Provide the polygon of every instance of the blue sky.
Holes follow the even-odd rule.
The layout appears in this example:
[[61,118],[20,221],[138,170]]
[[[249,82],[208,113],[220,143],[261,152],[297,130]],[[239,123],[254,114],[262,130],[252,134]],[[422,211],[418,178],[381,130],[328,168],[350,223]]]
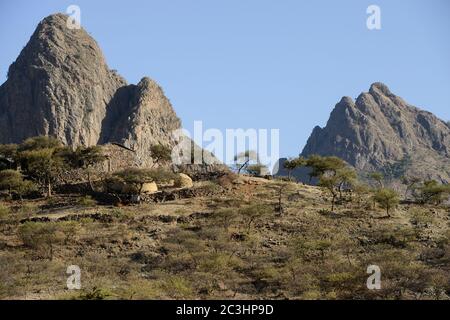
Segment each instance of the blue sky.
[[[39,21],[50,13],[65,12],[68,5],[75,4],[81,8],[81,24],[99,43],[111,69],[115,69],[131,83],[136,83],[144,76],[149,76],[161,84],[187,129],[192,129],[194,120],[202,120],[205,128],[280,128],[281,154],[294,156],[300,152],[315,125],[324,125],[333,107],[343,95],[355,97],[377,80],[386,83],[392,91],[411,103],[434,113],[445,121],[450,119],[450,2],[446,0],[398,0],[392,1],[366,0],[323,1],[211,0],[118,1],[0,0],[0,83],[5,82],[7,70],[28,40]],[[366,8],[373,3],[381,8],[381,30],[367,30],[366,25]]]

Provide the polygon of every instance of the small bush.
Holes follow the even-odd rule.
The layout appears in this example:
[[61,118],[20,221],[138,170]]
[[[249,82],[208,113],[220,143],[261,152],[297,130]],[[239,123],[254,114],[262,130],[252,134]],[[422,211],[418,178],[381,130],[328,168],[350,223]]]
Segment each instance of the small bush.
[[10,207],[5,206],[1,204],[0,205],[0,219],[6,218],[10,213],[11,212],[9,208]]
[[88,207],[93,206],[94,206],[98,203],[90,196],[84,196],[80,198],[79,198],[77,202],[79,205]]
[[18,210],[17,211],[18,216],[26,216],[28,217],[35,213],[39,211],[39,209],[37,205],[30,203],[32,204],[24,203],[26,204],[21,204]]
[[434,221],[434,216],[433,218],[430,214],[423,211],[418,210],[414,210],[411,215],[410,222],[414,225],[418,227],[426,226],[430,224]]
[[66,244],[74,240],[74,239],[76,235],[80,229],[80,223],[76,221],[66,221],[58,223],[58,228],[64,235],[64,244]]
[[53,248],[55,244],[61,241],[64,237],[62,233],[58,231],[56,224],[51,222],[50,223],[34,222],[26,222],[19,228],[18,233],[19,237],[25,246],[29,248],[34,250],[38,258],[48,258],[51,260],[53,257]]
[[193,292],[192,286],[188,280],[180,276],[170,275],[165,279],[161,282],[161,288],[169,297],[177,299],[186,299],[192,296]]
[[79,295],[78,299],[83,300],[104,300],[111,296],[112,294],[108,291],[100,288],[94,287],[89,291],[86,291],[80,294],[80,297]]

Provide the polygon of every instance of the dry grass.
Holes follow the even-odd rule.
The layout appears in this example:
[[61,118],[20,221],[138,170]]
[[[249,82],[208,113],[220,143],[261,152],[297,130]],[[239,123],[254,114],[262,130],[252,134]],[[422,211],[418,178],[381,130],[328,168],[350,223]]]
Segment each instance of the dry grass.
[[[184,199],[164,203],[122,207],[96,206],[90,201],[57,197],[50,206],[43,201],[3,203],[0,207],[0,299],[179,299],[190,298],[213,299],[219,298],[318,299],[448,299],[450,278],[449,207],[401,205],[387,219],[382,209],[374,208],[368,197],[340,204],[334,212],[329,211],[330,206],[326,194],[319,188],[277,181],[257,181],[232,185],[224,195]],[[373,291],[366,289],[366,267],[372,264],[380,265],[382,273],[382,289]],[[66,285],[66,267],[77,264],[81,269],[82,290],[67,290]],[[54,234],[51,238],[41,238],[36,230],[51,223]],[[264,206],[268,214],[258,215],[249,223],[249,218],[255,205]],[[276,210],[280,185],[285,187],[282,197],[283,214],[279,215]],[[27,234],[24,238],[24,220],[29,220]]]

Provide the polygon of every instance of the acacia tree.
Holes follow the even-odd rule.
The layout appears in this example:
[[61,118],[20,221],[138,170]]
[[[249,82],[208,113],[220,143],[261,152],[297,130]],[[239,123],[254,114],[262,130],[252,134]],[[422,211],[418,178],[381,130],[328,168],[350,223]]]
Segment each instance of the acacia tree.
[[143,187],[145,183],[149,183],[154,181],[152,176],[149,174],[149,170],[137,168],[130,168],[118,172],[113,175],[113,177],[120,180],[124,183],[130,187],[130,190],[134,190],[137,194],[141,194]]
[[349,187],[355,184],[356,180],[356,172],[352,169],[348,167],[342,159],[335,157],[326,157],[314,156],[308,160],[306,164],[312,168],[312,172],[310,173],[310,177],[319,177],[319,185],[329,191],[332,197],[332,207],[331,209],[333,212],[337,196],[342,200],[343,196],[343,191],[346,186]]
[[22,199],[23,195],[35,190],[35,186],[31,181],[25,180],[23,176],[20,172],[15,170],[8,169],[0,171],[0,190],[7,190],[10,197],[13,193],[17,195]]
[[17,168],[17,164],[16,160],[17,154],[17,150],[18,146],[15,144],[1,144],[0,147],[0,167],[6,169],[13,169]]
[[171,161],[172,157],[172,151],[170,147],[159,144],[155,145],[150,146],[151,157],[152,157],[154,161],[152,165],[152,167],[157,164],[166,163]]
[[275,206],[275,212],[277,212],[280,216],[284,214],[285,211],[283,203],[283,194],[292,190],[293,190],[292,185],[284,183],[281,183],[277,185],[278,191],[277,189],[278,195],[277,203]]
[[108,182],[111,183],[120,182],[128,186],[130,191],[137,194],[141,194],[144,184],[153,182],[158,183],[163,183],[172,180],[176,179],[178,177],[172,172],[167,170],[153,169],[131,168],[114,173]]
[[377,190],[374,195],[374,199],[382,208],[386,210],[387,217],[390,217],[390,210],[398,205],[399,201],[399,199],[398,195],[394,190],[385,188],[380,188],[382,189]]
[[284,170],[285,168],[288,172],[288,179],[291,180],[292,171],[307,164],[307,160],[302,157],[297,157],[299,158],[291,158],[286,160],[283,164]]
[[53,137],[43,136],[36,136],[38,137],[34,137],[26,139],[23,143],[18,146],[18,151],[20,152],[33,150],[48,149],[53,149],[60,148],[62,145],[57,139]]
[[339,185],[339,180],[337,176],[333,175],[327,176],[324,175],[320,177],[319,182],[319,186],[323,187],[329,191],[332,197],[331,206],[331,211],[334,211],[334,207],[335,205],[336,199],[338,196],[338,190],[337,186]]
[[336,172],[337,179],[338,177],[338,186],[339,196],[341,200],[343,197],[343,192],[345,187],[348,186],[348,187],[353,186],[356,184],[357,176],[356,172],[352,168],[347,167],[340,169]]
[[0,190],[7,190],[9,195],[10,196],[11,196],[13,191],[17,185],[19,185],[23,180],[21,173],[15,170],[6,169],[8,170],[4,170],[0,171]]
[[346,167],[345,161],[337,157],[333,156],[328,157],[324,157],[317,155],[311,155],[306,161],[306,166],[312,168],[309,174],[310,181],[311,183],[312,178],[319,178],[329,171],[332,174],[336,174],[337,171]]
[[66,156],[68,148],[64,148],[58,140],[52,137],[40,136],[26,139],[22,144],[18,146],[18,152],[17,157],[20,164],[21,168],[25,175],[29,177],[39,185],[46,190],[47,197],[51,197],[53,185],[57,180],[58,177],[67,166]]
[[58,177],[66,166],[62,157],[58,155],[56,149],[44,148],[44,149],[24,151],[20,153],[22,168],[25,173],[40,186],[46,189],[47,198],[52,196],[53,184],[56,182]]
[[94,165],[103,161],[107,159],[102,150],[101,146],[92,146],[90,147],[78,147],[71,155],[69,152],[69,156],[71,159],[71,164],[75,167],[84,169],[87,173],[89,185],[92,191],[94,191],[94,189],[91,177],[91,170]]

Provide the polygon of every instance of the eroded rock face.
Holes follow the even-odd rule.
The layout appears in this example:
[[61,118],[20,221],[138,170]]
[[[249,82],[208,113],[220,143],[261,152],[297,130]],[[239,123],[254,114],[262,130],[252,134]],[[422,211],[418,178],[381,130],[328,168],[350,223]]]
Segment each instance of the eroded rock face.
[[150,147],[155,144],[159,144],[173,146],[175,143],[172,133],[181,127],[181,122],[172,107],[169,101],[165,96],[161,87],[154,81],[146,77],[141,80],[138,85],[131,85],[120,88],[111,101],[107,111],[107,115],[102,124],[102,133],[99,143],[115,142],[136,151],[137,156],[142,165],[149,165],[153,162],[149,154]]
[[41,21],[29,41],[16,60],[9,68],[8,79],[0,88],[0,143],[19,143],[29,137],[40,135],[53,135],[67,145],[95,145],[100,137],[101,123],[105,115],[107,105],[118,88],[126,84],[125,80],[107,67],[101,51],[94,39],[87,34],[83,29],[69,29],[66,25],[67,15],[57,14],[48,17]]
[[407,104],[404,100],[390,92],[387,86],[381,83],[374,83],[368,92],[360,94],[355,103],[350,97],[345,97],[335,106],[325,128],[315,127],[302,153],[303,157],[314,154],[325,155],[334,155],[342,158],[362,172],[379,171],[392,175],[397,179],[400,174],[412,175],[428,179],[432,178],[446,182],[450,182],[450,129],[445,122],[428,112]]

